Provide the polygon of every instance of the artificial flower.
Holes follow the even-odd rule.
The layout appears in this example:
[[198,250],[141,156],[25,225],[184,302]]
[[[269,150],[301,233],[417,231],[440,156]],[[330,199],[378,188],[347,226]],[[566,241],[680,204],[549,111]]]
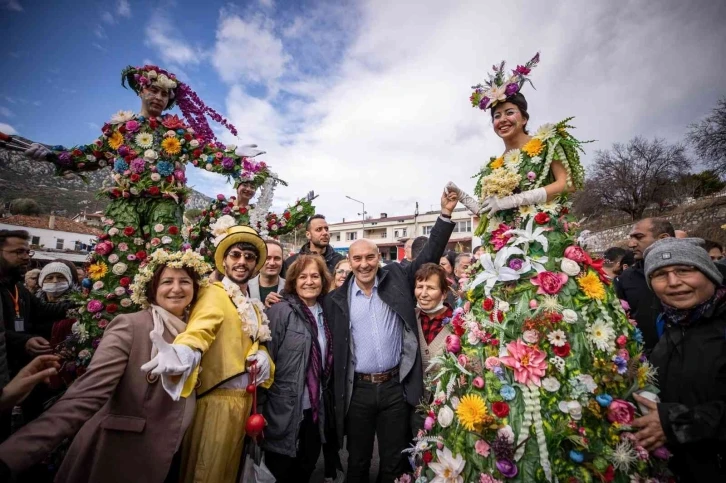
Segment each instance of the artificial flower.
[[510,410],[509,406],[506,402],[498,401],[492,403],[492,412],[499,418],[504,418],[508,415]]
[[562,312],[563,320],[568,323],[573,323],[577,322],[578,318],[577,314],[574,310],[570,309],[563,309]]
[[591,299],[600,300],[604,300],[607,294],[605,288],[597,274],[589,270],[588,273],[582,276],[577,278],[578,284],[586,296]]
[[99,312],[104,309],[103,308],[103,303],[97,300],[93,299],[88,302],[86,307],[89,312],[94,313]]
[[566,336],[563,330],[555,330],[546,335],[551,345],[558,347],[564,346],[567,342]]
[[566,342],[561,346],[554,346],[553,349],[553,353],[558,356],[562,358],[566,357],[570,354],[571,348],[570,343]]
[[549,392],[556,392],[560,390],[561,384],[556,378],[550,376],[542,379],[542,387]]
[[123,143],[124,139],[123,135],[117,131],[114,131],[114,132],[110,137],[108,140],[108,143],[111,148],[115,150],[119,148]]
[[558,312],[563,309],[560,303],[558,298],[554,295],[544,295],[541,302],[541,307],[544,311],[549,312]]
[[554,124],[546,123],[539,127],[535,133],[533,137],[538,139],[542,141],[546,141],[551,138],[555,136],[556,132],[556,128]]
[[632,403],[619,399],[614,399],[608,407],[607,418],[611,423],[616,423],[626,425],[631,424],[635,417],[635,407]]
[[516,396],[516,393],[515,388],[509,385],[503,385],[500,390],[500,395],[504,400],[509,401],[513,400]]
[[502,363],[511,368],[514,372],[515,381],[525,385],[530,382],[537,386],[541,385],[541,377],[544,376],[547,365],[546,360],[546,353],[540,349],[532,347],[524,343],[520,338],[506,345],[508,355],[499,358]]
[[586,330],[592,343],[600,350],[607,351],[614,351],[615,332],[612,323],[605,320],[595,319],[586,329]]
[[484,380],[481,376],[477,376],[472,380],[472,384],[475,388],[480,389],[484,388],[485,384]]
[[525,273],[530,270],[530,265],[526,262],[520,271],[514,270],[507,265],[507,259],[514,255],[523,255],[522,250],[512,247],[505,247],[498,252],[494,258],[488,253],[483,254],[480,258],[480,263],[483,269],[471,283],[467,289],[473,289],[479,285],[484,284],[485,294],[489,294],[497,281],[513,281],[519,279],[521,273]]
[[115,114],[111,117],[110,124],[121,124],[131,120],[135,118],[135,115],[133,111],[126,111],[120,110]]
[[496,467],[502,475],[508,478],[514,478],[518,473],[518,469],[516,465],[512,460],[506,459],[498,459],[496,462]]
[[99,280],[94,283],[93,284],[92,288],[95,290],[101,290],[104,286],[104,282]]
[[439,410],[438,414],[437,419],[440,426],[445,428],[451,425],[453,421],[454,417],[454,413],[448,405],[445,405]]
[[529,330],[525,330],[522,335],[522,339],[527,343],[530,344],[534,344],[538,343],[539,339],[539,335],[538,331],[531,329]]
[[578,263],[568,258],[562,258],[560,266],[561,270],[569,276],[576,276],[581,272],[580,267]]
[[123,275],[126,271],[128,267],[125,263],[121,262],[114,264],[112,268],[112,272],[117,275]]
[[504,86],[492,85],[490,89],[485,92],[485,96],[491,100],[491,106],[499,102],[502,102],[506,100],[506,91]]
[[429,468],[435,473],[435,477],[431,481],[431,483],[464,483],[464,478],[460,475],[464,468],[466,463],[463,457],[459,454],[454,456],[449,448],[445,447],[442,450],[436,450],[438,462],[429,463]]
[[536,214],[536,210],[534,206],[535,205],[523,205],[518,208],[520,218],[521,217],[526,218],[532,216]]
[[512,246],[524,245],[527,246],[534,243],[539,243],[546,253],[548,249],[548,241],[545,235],[546,230],[545,227],[539,226],[534,229],[534,218],[530,218],[527,223],[524,229],[515,229],[509,230],[508,234],[515,237]]
[[509,425],[505,425],[497,430],[497,436],[503,439],[510,444],[513,444],[515,439],[514,433],[512,427]]
[[461,400],[456,410],[456,413],[462,426],[468,430],[473,431],[487,421],[487,410],[486,405],[482,397],[477,394],[466,394]]
[[539,155],[543,151],[544,143],[538,137],[534,137],[529,141],[522,147],[522,151],[524,151],[527,155],[531,157]]
[[91,264],[88,268],[87,272],[90,279],[95,280],[99,280],[103,278],[107,274],[108,270],[108,266],[103,262],[96,262],[98,263]]
[[482,473],[480,476],[479,483],[502,483],[502,481],[491,476],[492,475]]
[[629,441],[623,441],[618,444],[612,452],[610,459],[616,469],[625,472],[629,471],[631,467],[637,461],[637,455]]
[[481,194],[483,198],[494,196],[499,198],[510,195],[518,187],[522,177],[518,172],[504,168],[499,168],[493,170],[490,174],[481,178]]
[[575,262],[582,263],[586,262],[589,258],[586,252],[580,247],[575,245],[571,245],[565,249],[564,253],[564,257],[568,258],[575,261]]
[[170,137],[163,140],[161,144],[162,147],[167,153],[172,155],[180,153],[181,149],[181,145],[179,141],[176,137]]
[[154,161],[159,158],[158,157],[158,153],[155,151],[151,149],[147,149],[144,153],[144,158],[150,161]]
[[499,157],[495,159],[489,164],[489,166],[492,170],[500,168],[504,165],[504,161],[503,157]]
[[135,135],[135,141],[137,145],[143,149],[147,149],[152,147],[154,138],[152,133],[143,132]]
[[113,263],[111,264],[118,262],[119,258],[118,255],[114,254],[110,254],[108,258],[109,263]]
[[480,439],[476,441],[475,446],[475,450],[477,454],[484,457],[488,457],[490,453],[490,445],[485,441]]
[[563,273],[557,273],[546,271],[544,271],[531,278],[529,282],[538,287],[537,294],[543,294],[556,295],[564,286],[568,280],[568,276]]
[[504,163],[507,168],[512,171],[517,171],[522,161],[522,152],[518,149],[513,149],[504,154]]

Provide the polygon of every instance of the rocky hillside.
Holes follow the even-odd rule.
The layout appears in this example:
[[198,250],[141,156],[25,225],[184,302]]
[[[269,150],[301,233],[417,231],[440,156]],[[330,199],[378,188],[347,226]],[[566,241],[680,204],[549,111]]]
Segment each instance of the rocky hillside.
[[[78,177],[67,179],[54,176],[54,167],[49,163],[31,161],[20,153],[0,147],[0,199],[5,203],[17,198],[33,198],[40,204],[44,213],[54,211],[60,215],[71,217],[85,209],[89,211],[103,210],[108,201],[104,198],[96,199],[96,194],[110,174],[108,169],[87,173],[88,185]],[[211,198],[193,190],[187,203],[187,208],[204,209],[210,202]]]

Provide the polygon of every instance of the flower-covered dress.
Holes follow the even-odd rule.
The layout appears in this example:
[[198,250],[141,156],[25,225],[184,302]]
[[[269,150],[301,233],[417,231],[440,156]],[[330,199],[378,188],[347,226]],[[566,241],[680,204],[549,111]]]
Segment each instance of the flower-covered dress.
[[[650,453],[636,444],[629,426],[636,414],[631,393],[648,388],[653,393],[654,370],[642,355],[642,335],[627,316],[601,268],[601,264],[575,243],[577,226],[568,215],[567,195],[562,193],[555,201],[498,212],[492,219],[483,219],[478,228],[486,251],[468,272],[466,305],[455,311],[446,353],[432,362],[438,367],[427,382],[434,395],[433,401],[425,401],[421,409],[427,419],[412,451],[417,465],[415,476],[420,482],[579,482],[602,481],[637,482],[664,475],[666,449]],[[476,195],[504,197],[515,192],[536,189],[552,182],[551,163],[558,160],[566,169],[570,188],[582,188],[583,172],[579,159],[580,142],[567,133],[567,120],[555,125],[543,125],[526,145],[491,161],[479,172]]]
[[174,251],[182,249],[183,241],[181,232],[184,203],[189,191],[186,186],[185,165],[189,163],[209,171],[225,175],[230,179],[251,181],[260,183],[270,175],[265,163],[236,155],[235,147],[201,141],[179,116],[168,114],[148,119],[129,111],[121,111],[102,127],[102,135],[93,143],[58,152],[54,159],[59,174],[109,168],[113,174],[98,195],[111,198],[103,216],[104,232],[86,264],[88,278],[83,281],[83,291],[73,298],[79,303],[78,322],[72,327],[73,334],[64,343],[60,353],[69,354],[75,359],[64,364],[63,370],[72,377],[83,373],[100,341],[105,327],[117,314],[138,311],[139,307],[131,300],[130,284],[149,253],[159,247]]

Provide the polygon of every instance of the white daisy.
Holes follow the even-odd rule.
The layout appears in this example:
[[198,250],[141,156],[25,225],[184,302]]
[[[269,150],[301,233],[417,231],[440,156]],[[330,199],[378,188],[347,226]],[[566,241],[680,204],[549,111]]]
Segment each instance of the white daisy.
[[596,348],[603,351],[610,352],[614,350],[615,331],[611,323],[603,320],[595,320],[593,323],[587,326],[586,331],[588,333],[590,341]]
[[620,470],[626,473],[636,461],[637,455],[629,441],[623,441],[616,446],[611,455],[610,458],[616,470]]
[[552,200],[545,203],[536,206],[539,210],[544,211],[550,214],[557,214],[561,208],[561,206],[556,200]]
[[147,149],[152,147],[154,138],[153,139],[153,134],[147,132],[143,132],[136,135],[135,140],[137,145],[143,149]]
[[534,205],[523,205],[519,207],[519,216],[525,219],[530,216],[534,216],[537,212],[537,211]]
[[564,346],[567,341],[565,333],[561,330],[555,330],[546,335],[549,341],[553,346],[560,347]]
[[507,168],[513,171],[517,171],[521,163],[522,159],[522,152],[518,149],[513,149],[504,154],[504,163]]
[[551,138],[556,134],[556,130],[555,125],[550,123],[546,123],[539,128],[536,132],[533,137],[537,138],[543,141],[545,141]]

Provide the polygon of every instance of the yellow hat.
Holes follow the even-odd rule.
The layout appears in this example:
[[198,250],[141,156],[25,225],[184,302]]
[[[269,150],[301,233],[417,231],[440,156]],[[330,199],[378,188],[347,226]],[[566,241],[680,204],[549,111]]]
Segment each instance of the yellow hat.
[[224,274],[225,272],[223,261],[224,261],[225,254],[230,247],[238,243],[246,242],[255,246],[259,252],[259,256],[256,266],[256,271],[259,271],[265,263],[267,255],[267,249],[266,244],[256,231],[249,226],[234,226],[227,229],[227,235],[219,243],[216,248],[215,255],[215,265],[218,271]]

